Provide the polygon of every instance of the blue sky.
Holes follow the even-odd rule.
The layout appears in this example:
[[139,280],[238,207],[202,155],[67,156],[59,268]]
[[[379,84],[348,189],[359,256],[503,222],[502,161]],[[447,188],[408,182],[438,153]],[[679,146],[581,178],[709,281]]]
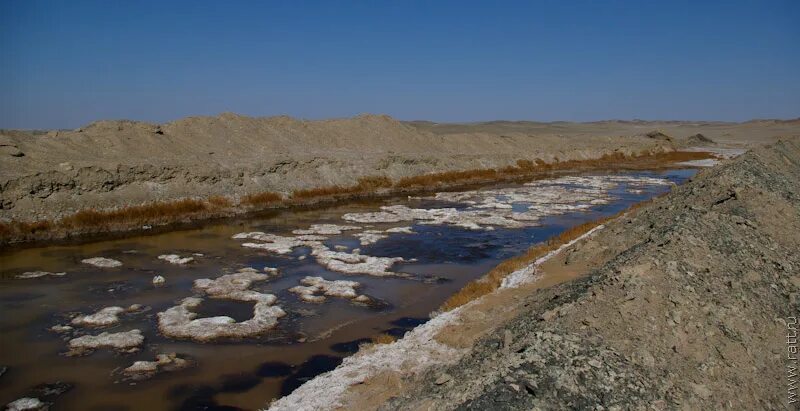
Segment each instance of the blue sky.
[[288,115],[311,119],[350,116],[361,113],[385,113],[404,120],[465,121],[508,119],[589,121],[609,118],[746,120],[753,118],[788,118],[800,116],[800,1],[455,1],[267,2],[245,1],[68,1],[0,0],[0,128],[74,128],[98,119],[128,119],[163,122],[190,115],[206,115],[229,111],[255,116]]

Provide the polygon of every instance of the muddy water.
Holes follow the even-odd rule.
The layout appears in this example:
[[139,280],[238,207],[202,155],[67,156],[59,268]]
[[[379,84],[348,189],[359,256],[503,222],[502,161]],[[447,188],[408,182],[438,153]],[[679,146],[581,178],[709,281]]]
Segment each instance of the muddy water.
[[[53,409],[116,410],[193,409],[259,409],[316,375],[335,367],[343,357],[356,351],[359,343],[382,333],[398,336],[422,322],[451,294],[501,261],[573,225],[615,213],[635,203],[669,190],[669,185],[641,185],[634,187],[621,183],[608,190],[608,202],[543,218],[537,225],[520,228],[494,227],[490,230],[471,230],[450,225],[426,225],[416,222],[370,225],[376,228],[411,225],[415,234],[397,233],[364,247],[348,232],[328,237],[325,246],[350,250],[359,247],[364,255],[417,259],[392,266],[390,271],[413,274],[414,279],[345,274],[324,269],[304,246],[284,255],[245,247],[231,237],[237,233],[256,231],[291,236],[291,231],[319,223],[352,224],[342,220],[343,214],[373,212],[386,205],[406,205],[413,208],[465,207],[445,200],[397,198],[349,204],[325,209],[279,212],[182,231],[110,241],[9,251],[0,254],[0,365],[8,368],[0,378],[0,405],[28,395],[53,403]],[[193,280],[218,277],[244,267],[277,267],[279,275],[265,282],[253,283],[252,290],[274,294],[287,316],[280,318],[277,327],[257,337],[204,343],[166,338],[158,332],[156,314],[174,306],[179,300],[192,295]],[[322,305],[304,302],[287,290],[306,275],[318,275],[330,280],[353,280],[362,283],[361,291],[378,303],[365,306],[340,298],[329,298]],[[136,328],[142,331],[146,342],[139,352],[124,354],[102,349],[86,356],[66,356],[68,338],[78,335],[125,331]],[[52,325],[67,324],[77,313],[88,314],[109,306],[127,306],[140,303],[145,310],[122,315],[120,324],[101,329],[78,329],[64,336],[48,330]],[[147,381],[126,380],[120,370],[139,360],[153,360],[156,354],[175,352],[192,359],[192,368],[159,374]],[[227,315],[240,322],[252,317],[252,303],[205,299],[196,311],[200,317]],[[681,184],[695,171],[687,169],[625,175],[654,177]],[[81,259],[99,256],[117,259],[125,265],[117,268],[97,268],[81,263]],[[196,258],[194,262],[183,266],[169,264],[156,256],[172,253]],[[63,277],[15,279],[21,272],[36,271],[67,272]],[[68,392],[46,392],[41,384],[68,383]],[[164,275],[167,284],[157,287],[151,283],[154,275]],[[563,183],[563,188],[578,189],[573,183]],[[516,188],[506,184],[485,189]],[[515,211],[524,205],[512,204]]]

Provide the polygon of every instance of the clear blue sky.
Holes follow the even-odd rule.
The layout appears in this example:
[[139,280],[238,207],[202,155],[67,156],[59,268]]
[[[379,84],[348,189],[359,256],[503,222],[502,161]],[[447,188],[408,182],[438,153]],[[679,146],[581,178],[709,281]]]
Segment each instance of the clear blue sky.
[[615,118],[744,120],[754,118],[788,118],[800,116],[800,1],[556,1],[498,2],[448,1],[272,2],[236,1],[62,1],[0,0],[0,128],[74,128],[98,119],[130,119],[163,122],[190,115],[204,115],[230,111],[255,116],[288,115],[311,119],[350,116],[361,113],[385,113],[404,120],[471,121],[498,119],[565,120],[584,121]]

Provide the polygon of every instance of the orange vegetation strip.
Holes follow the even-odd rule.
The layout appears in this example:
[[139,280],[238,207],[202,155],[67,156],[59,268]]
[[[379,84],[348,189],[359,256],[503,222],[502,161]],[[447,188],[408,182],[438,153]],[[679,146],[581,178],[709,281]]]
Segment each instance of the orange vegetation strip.
[[633,205],[627,209],[611,216],[588,222],[569,228],[561,233],[531,247],[523,254],[505,260],[496,266],[485,275],[467,284],[443,303],[440,307],[440,311],[449,311],[497,290],[508,275],[531,264],[544,255],[577,238],[598,226],[651,202],[645,201]]
[[247,195],[237,205],[225,196],[213,196],[204,200],[196,199],[184,199],[109,210],[84,210],[55,221],[22,222],[18,221],[0,222],[0,244],[65,237],[73,234],[131,230],[147,225],[167,224],[190,219],[194,220],[234,214],[242,211],[263,209],[269,207],[288,206],[316,201],[345,199],[361,195],[371,195],[381,191],[386,193],[433,188],[449,185],[496,181],[551,171],[627,167],[641,168],[657,167],[681,161],[715,158],[713,154],[705,152],[672,152],[651,154],[644,152],[638,155],[628,156],[621,153],[608,154],[596,159],[559,161],[546,163],[540,159],[516,161],[516,166],[509,166],[499,169],[482,169],[444,172],[408,177],[393,181],[386,176],[363,177],[353,186],[331,186],[293,191],[288,198],[279,193],[265,192]]

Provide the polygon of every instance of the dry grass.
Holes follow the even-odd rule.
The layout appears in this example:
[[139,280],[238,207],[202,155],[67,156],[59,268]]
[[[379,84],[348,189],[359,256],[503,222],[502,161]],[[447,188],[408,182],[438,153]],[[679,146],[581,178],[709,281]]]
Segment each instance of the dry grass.
[[264,192],[256,194],[248,195],[242,198],[241,204],[249,206],[263,206],[275,204],[283,201],[284,199],[282,195],[278,193],[272,192]]
[[475,170],[454,171],[442,172],[402,178],[394,184],[394,187],[401,188],[434,186],[446,183],[462,182],[472,180],[486,180],[497,179],[499,172],[494,169],[473,169]]
[[357,194],[363,194],[372,193],[382,188],[388,188],[393,186],[392,182],[388,177],[382,176],[375,176],[371,177],[363,177],[359,179],[357,184],[348,187],[336,186],[330,186],[301,190],[292,191],[291,198],[294,200],[303,200],[316,199],[324,197],[330,197],[349,196]]
[[117,227],[137,227],[181,220],[193,216],[201,215],[209,211],[209,204],[203,201],[194,199],[184,199],[174,201],[127,207],[119,209],[98,211],[93,209],[82,210],[76,213],[56,221],[18,222],[0,223],[0,244],[25,239],[36,239],[42,234],[48,234],[107,231]]
[[182,218],[186,216],[203,212],[208,209],[208,205],[203,201],[194,199],[184,199],[170,202],[162,202],[138,206],[128,207],[114,210],[102,211],[91,209],[80,211],[59,221],[57,226],[65,228],[82,228],[105,227],[117,224],[142,224],[150,224],[172,219],[176,217]]
[[505,278],[512,273],[529,265],[542,256],[579,237],[594,228],[633,210],[640,208],[652,201],[645,201],[636,204],[612,216],[584,223],[567,229],[544,242],[534,245],[522,254],[503,261],[482,277],[467,284],[444,302],[440,308],[441,311],[449,311],[492,292],[499,288]]
[[357,184],[355,187],[360,191],[369,191],[381,188],[386,188],[394,186],[392,182],[388,177],[382,176],[374,176],[372,177],[364,177],[359,179]]
[[42,232],[46,232],[52,229],[52,223],[48,221],[24,222],[13,221],[11,222],[0,222],[0,240],[8,238],[13,238],[21,235],[35,235]]
[[207,203],[213,207],[220,209],[229,208],[233,206],[233,204],[231,200],[224,196],[212,196],[207,199]]

